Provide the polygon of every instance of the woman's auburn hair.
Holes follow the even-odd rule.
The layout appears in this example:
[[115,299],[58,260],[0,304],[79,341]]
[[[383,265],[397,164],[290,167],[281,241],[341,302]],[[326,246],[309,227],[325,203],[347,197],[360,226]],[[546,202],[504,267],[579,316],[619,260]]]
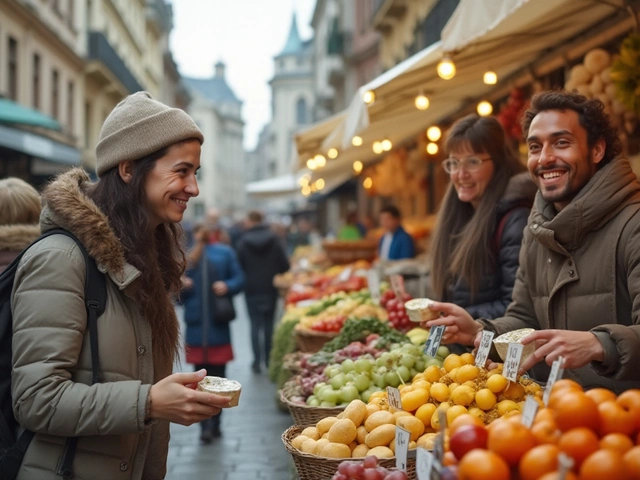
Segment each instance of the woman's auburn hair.
[[476,209],[469,203],[460,201],[452,182],[448,186],[439,211],[432,244],[432,284],[436,297],[443,301],[447,300],[447,289],[450,284],[458,279],[464,280],[470,288],[472,298],[478,291],[483,278],[495,268],[496,259],[491,247],[492,239],[497,225],[496,206],[503,197],[510,179],[514,175],[526,170],[524,164],[520,161],[506,142],[504,130],[495,117],[483,117],[473,114],[454,122],[447,135],[446,148],[448,153],[469,149],[477,154],[487,154],[493,161],[494,171]]
[[145,186],[146,180],[158,159],[166,155],[173,145],[162,149],[132,163],[132,179],[130,183],[124,182],[117,167],[105,172],[88,194],[108,219],[113,230],[123,246],[126,260],[141,272],[136,290],[136,298],[146,319],[150,323],[153,334],[153,350],[154,360],[170,373],[173,362],[177,356],[179,343],[179,324],[171,314],[173,307],[172,299],[177,297],[181,288],[181,277],[185,270],[186,264],[185,256],[181,247],[183,232],[179,224],[163,223],[154,228],[151,223],[147,206]]

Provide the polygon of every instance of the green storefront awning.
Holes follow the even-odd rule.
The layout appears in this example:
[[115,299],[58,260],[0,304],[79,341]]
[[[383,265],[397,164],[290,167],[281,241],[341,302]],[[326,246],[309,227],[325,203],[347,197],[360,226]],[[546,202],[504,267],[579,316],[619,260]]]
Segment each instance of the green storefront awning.
[[27,125],[45,128],[53,130],[60,130],[61,127],[58,121],[36,110],[25,107],[7,99],[0,99],[0,123],[6,123]]

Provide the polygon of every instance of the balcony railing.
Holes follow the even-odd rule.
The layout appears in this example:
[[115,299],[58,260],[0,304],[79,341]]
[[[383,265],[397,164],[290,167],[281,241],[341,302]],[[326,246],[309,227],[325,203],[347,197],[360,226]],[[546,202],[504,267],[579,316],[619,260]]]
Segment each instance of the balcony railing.
[[89,58],[102,62],[126,88],[131,93],[144,89],[141,86],[121,58],[109,43],[103,33],[96,31],[89,32]]

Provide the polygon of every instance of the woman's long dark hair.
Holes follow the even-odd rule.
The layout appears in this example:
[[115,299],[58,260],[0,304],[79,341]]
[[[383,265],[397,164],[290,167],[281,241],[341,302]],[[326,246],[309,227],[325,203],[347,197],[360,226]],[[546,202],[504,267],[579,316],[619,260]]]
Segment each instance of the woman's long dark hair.
[[447,286],[457,278],[463,279],[468,285],[471,291],[472,297],[477,293],[483,276],[490,272],[495,264],[494,254],[491,249],[491,240],[496,227],[496,206],[503,196],[509,181],[512,176],[527,169],[506,144],[504,130],[495,117],[483,117],[473,114],[456,121],[449,131],[445,148],[449,154],[469,147],[475,154],[486,154],[491,157],[494,167],[493,175],[482,196],[475,211],[470,203],[460,201],[451,181],[445,195],[439,213],[432,246],[433,263],[431,276],[434,292],[439,300],[447,300]]
[[132,163],[132,179],[130,183],[124,182],[116,167],[104,173],[88,194],[109,220],[111,226],[124,248],[126,260],[141,272],[136,291],[136,296],[146,320],[150,323],[153,334],[153,349],[155,364],[170,368],[178,352],[179,328],[177,321],[168,321],[172,317],[166,313],[173,309],[171,299],[179,294],[181,286],[180,278],[185,269],[186,262],[181,246],[182,230],[179,225],[163,223],[154,228],[149,217],[146,200],[145,183],[149,173],[154,167],[158,159],[166,155],[171,147],[167,147]]

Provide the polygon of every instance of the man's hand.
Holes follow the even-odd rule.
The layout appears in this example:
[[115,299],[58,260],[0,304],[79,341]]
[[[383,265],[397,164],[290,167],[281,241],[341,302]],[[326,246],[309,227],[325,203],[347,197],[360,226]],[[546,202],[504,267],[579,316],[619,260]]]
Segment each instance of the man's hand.
[[221,281],[216,281],[212,286],[212,288],[215,294],[219,296],[222,296],[228,293],[228,287],[225,282]]
[[602,344],[592,332],[584,332],[552,329],[536,331],[522,339],[522,344],[526,345],[535,342],[536,350],[520,367],[520,373],[524,373],[538,363],[544,359],[549,366],[561,355],[564,359],[563,369],[574,369],[582,367],[593,361],[604,361],[604,350]]
[[192,288],[194,283],[193,280],[185,275],[182,275],[181,277],[181,281],[182,289],[184,289],[184,290]]
[[438,319],[427,322],[427,327],[431,328],[432,326],[445,325],[446,329],[442,338],[442,344],[457,343],[464,345],[473,345],[477,335],[482,329],[482,325],[474,320],[468,312],[455,304],[439,302],[432,302],[430,309],[444,313],[444,315]]

